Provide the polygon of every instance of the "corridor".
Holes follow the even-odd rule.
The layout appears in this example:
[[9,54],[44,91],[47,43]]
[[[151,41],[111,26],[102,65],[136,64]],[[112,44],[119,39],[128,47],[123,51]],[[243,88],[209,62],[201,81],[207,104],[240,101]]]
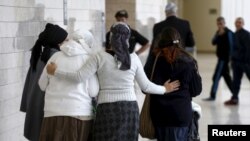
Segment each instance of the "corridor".
[[[193,99],[197,103],[202,107],[202,116],[199,121],[201,141],[207,141],[207,131],[208,125],[227,124],[235,124],[250,125],[250,83],[245,76],[243,77],[240,94],[240,102],[238,106],[225,106],[223,102],[230,98],[231,94],[223,80],[220,81],[216,102],[206,102],[201,99],[208,97],[212,83],[212,77],[217,59],[215,53],[215,48],[211,44],[211,39],[217,30],[216,21],[217,16],[224,16],[226,20],[226,25],[233,31],[235,31],[234,21],[237,16],[242,16],[245,20],[246,30],[250,30],[248,0],[178,0],[161,0],[157,1],[153,0],[56,0],[0,0],[0,141],[27,141],[23,136],[24,130],[25,113],[20,112],[20,104],[22,96],[23,87],[28,69],[30,64],[30,51],[38,37],[39,33],[44,29],[46,23],[50,23],[57,24],[66,30],[71,35],[74,30],[81,28],[89,30],[95,36],[95,46],[98,46],[97,50],[102,49],[106,40],[105,35],[115,21],[114,14],[119,10],[126,9],[129,15],[128,22],[129,25],[147,38],[151,42],[153,36],[152,32],[154,24],[166,19],[165,10],[166,3],[171,1],[176,3],[178,7],[178,17],[188,20],[192,29],[195,39],[197,50],[197,55],[195,55],[197,59],[203,83],[203,90],[201,95]],[[144,96],[137,87],[137,96],[140,109],[143,103]],[[140,57],[144,64],[147,53],[144,52]],[[140,137],[139,141],[150,141]],[[203,25],[210,25],[205,27]]]

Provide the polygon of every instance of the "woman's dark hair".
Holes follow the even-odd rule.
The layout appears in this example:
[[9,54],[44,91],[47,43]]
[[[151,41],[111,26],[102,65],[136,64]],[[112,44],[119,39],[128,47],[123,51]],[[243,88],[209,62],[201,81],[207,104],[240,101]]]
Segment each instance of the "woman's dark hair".
[[176,29],[169,27],[168,27],[164,29],[158,37],[158,38],[154,44],[154,49],[153,51],[155,55],[159,53],[160,52],[162,53],[161,56],[164,56],[169,63],[172,64],[180,54],[180,53],[184,53],[190,56],[189,54],[185,52],[182,45],[181,38],[179,33]]

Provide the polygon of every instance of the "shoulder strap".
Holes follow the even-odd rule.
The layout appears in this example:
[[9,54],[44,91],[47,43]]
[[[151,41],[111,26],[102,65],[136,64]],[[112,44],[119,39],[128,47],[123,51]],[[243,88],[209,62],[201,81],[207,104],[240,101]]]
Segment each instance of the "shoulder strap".
[[155,58],[152,70],[150,80],[154,79],[153,78],[154,73],[156,64],[159,57],[161,53],[160,51],[156,56],[156,58]]

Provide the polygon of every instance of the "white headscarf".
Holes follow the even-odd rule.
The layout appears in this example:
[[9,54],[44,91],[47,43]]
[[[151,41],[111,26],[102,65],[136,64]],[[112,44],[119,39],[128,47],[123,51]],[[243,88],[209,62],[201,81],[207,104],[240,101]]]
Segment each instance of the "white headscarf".
[[94,52],[94,48],[93,50],[94,44],[94,38],[91,32],[87,30],[83,29],[79,29],[75,31],[74,31],[72,35],[72,39],[80,44],[81,44],[81,45],[87,52],[92,53]]

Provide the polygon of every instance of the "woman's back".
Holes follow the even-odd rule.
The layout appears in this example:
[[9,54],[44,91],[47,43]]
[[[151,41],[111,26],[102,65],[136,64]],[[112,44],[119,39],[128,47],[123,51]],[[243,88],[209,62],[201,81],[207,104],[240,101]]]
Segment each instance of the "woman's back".
[[[58,78],[50,75],[48,80],[48,75],[45,69],[40,79],[39,82],[41,89],[46,90],[45,97],[45,104],[44,109],[45,113],[45,117],[50,116],[52,113],[57,116],[69,115],[73,116],[80,115],[88,115],[86,116],[92,115],[92,109],[91,98],[89,92],[89,87],[92,87],[92,89],[96,89],[96,96],[98,91],[98,82],[94,83],[94,86],[89,86],[89,80],[86,80],[81,83],[65,79]],[[49,62],[55,62],[63,69],[71,71],[78,71],[90,56],[90,54],[79,44],[73,40],[69,41],[61,47],[61,51],[52,56]],[[94,75],[93,78],[91,76],[90,80],[97,76]]]
[[131,68],[125,71],[119,69],[114,57],[112,53],[104,52],[100,52],[97,56],[98,67],[97,72],[97,73],[100,86],[99,98],[98,96],[99,103],[114,101],[120,101],[124,100],[135,101],[136,97],[134,87],[134,82],[137,71],[139,71],[141,63],[138,57],[135,53],[130,54],[131,60]]
[[157,84],[162,85],[166,80],[170,79],[171,81],[178,80],[180,81],[181,85],[178,91],[172,93],[168,95],[158,96],[160,95],[151,95],[151,115],[153,120],[155,124],[159,125],[172,126],[187,126],[191,118],[192,114],[191,103],[191,96],[189,92],[189,84],[191,80],[191,74],[195,63],[193,59],[185,53],[181,53],[176,59],[176,60],[173,64],[168,63],[164,56],[159,57],[155,67],[155,69],[152,81]]

